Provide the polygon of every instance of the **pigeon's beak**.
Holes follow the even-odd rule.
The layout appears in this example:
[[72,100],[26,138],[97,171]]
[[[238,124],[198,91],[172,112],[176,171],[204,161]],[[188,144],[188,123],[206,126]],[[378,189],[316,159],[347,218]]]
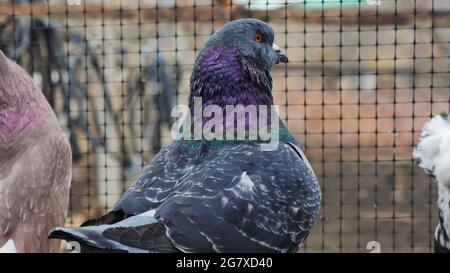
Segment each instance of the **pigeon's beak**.
[[288,61],[289,61],[286,53],[282,52],[278,45],[274,43],[273,42],[273,47],[272,45],[273,50],[277,53],[278,57],[278,62],[276,63],[280,62],[284,63],[288,63]]

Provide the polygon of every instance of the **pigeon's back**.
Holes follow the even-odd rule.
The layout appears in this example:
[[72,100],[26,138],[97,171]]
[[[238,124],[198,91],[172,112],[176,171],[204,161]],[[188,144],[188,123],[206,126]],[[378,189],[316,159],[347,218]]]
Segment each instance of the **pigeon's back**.
[[317,180],[306,158],[302,157],[301,152],[293,143],[281,142],[275,151],[262,151],[259,142],[242,142],[175,141],[170,145],[164,148],[146,169],[146,173],[132,185],[117,204],[115,210],[120,210],[133,216],[155,208],[155,217],[165,225],[167,234],[176,249],[188,252],[295,252],[307,237],[313,225],[318,213],[321,195]]
[[290,145],[282,142],[275,151],[262,151],[259,143],[226,144],[208,148],[202,162],[177,189],[179,193],[163,202],[156,211],[156,215],[166,224],[169,234],[177,248],[185,251],[206,252],[212,251],[225,252],[292,252],[297,250],[307,237],[317,216],[320,200],[320,190],[314,174],[308,165]]
[[69,188],[71,173],[71,153],[68,141],[61,129],[53,112],[42,93],[36,86],[29,75],[0,51],[0,202],[0,251],[37,252],[58,251],[60,246],[59,241],[48,241],[47,234],[52,228],[64,224],[68,206]]

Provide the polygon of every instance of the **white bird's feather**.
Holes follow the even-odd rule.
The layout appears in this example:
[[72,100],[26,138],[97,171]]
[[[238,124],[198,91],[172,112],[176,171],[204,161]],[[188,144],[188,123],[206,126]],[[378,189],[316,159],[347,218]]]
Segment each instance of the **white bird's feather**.
[[435,176],[438,184],[438,206],[440,210],[440,222],[435,231],[434,236],[436,243],[441,247],[450,250],[450,242],[448,239],[450,235],[450,149],[450,115],[442,114],[433,118],[424,125],[422,132],[420,141],[413,153],[413,157],[420,162],[419,166],[424,169],[426,172]]
[[448,240],[449,236],[450,226],[450,190],[446,187],[439,183],[438,184],[438,206],[440,210],[440,222],[435,231],[434,235],[435,239],[441,246],[446,248],[450,250],[450,241]]
[[423,128],[420,141],[416,149],[413,151],[413,158],[420,161],[419,166],[426,170],[429,173],[434,175],[439,183],[448,188],[450,188],[450,115],[438,115],[425,124]]

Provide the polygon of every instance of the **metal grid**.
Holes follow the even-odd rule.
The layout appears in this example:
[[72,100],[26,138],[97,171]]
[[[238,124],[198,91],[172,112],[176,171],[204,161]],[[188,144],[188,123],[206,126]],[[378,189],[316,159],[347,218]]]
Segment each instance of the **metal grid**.
[[173,105],[186,102],[190,72],[198,50],[212,33],[229,20],[245,17],[260,18],[270,23],[275,31],[275,41],[288,53],[290,64],[274,68],[274,98],[284,121],[305,150],[320,181],[323,194],[321,214],[303,252],[367,252],[366,246],[369,241],[378,241],[383,252],[429,252],[432,248],[432,235],[437,219],[435,184],[413,162],[411,154],[423,124],[430,116],[449,110],[450,92],[450,15],[450,3],[446,0],[421,1],[417,0],[354,0],[250,1],[246,0],[118,1],[48,0],[39,1],[0,1],[0,48],[28,70],[41,86],[71,139],[74,155],[73,177],[68,225],[77,225],[87,218],[98,216],[111,208],[122,193],[162,145],[170,141],[170,109]]

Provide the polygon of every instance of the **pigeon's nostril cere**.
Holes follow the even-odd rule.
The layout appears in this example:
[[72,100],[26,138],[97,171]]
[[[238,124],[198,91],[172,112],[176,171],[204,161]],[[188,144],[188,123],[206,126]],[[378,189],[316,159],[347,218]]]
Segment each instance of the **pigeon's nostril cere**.
[[278,57],[278,62],[287,63],[289,61],[287,55],[287,54],[282,51],[281,50],[278,45],[274,43],[272,47],[275,52],[277,53]]
[[274,51],[279,52],[281,52],[281,50],[277,44],[273,43],[272,49],[273,47]]

